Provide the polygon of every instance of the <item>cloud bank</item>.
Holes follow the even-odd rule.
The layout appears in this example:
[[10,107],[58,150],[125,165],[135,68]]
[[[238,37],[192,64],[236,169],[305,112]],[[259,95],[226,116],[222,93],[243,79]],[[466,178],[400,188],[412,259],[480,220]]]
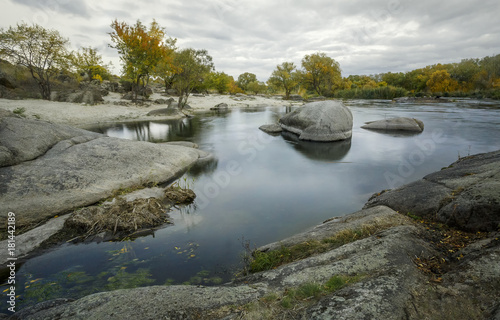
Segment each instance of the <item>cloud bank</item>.
[[154,19],[167,30],[167,34],[178,39],[178,46],[206,49],[213,58],[217,70],[225,72],[235,77],[244,72],[254,72],[260,80],[265,81],[277,65],[287,60],[299,65],[304,55],[320,51],[337,60],[342,68],[343,75],[406,71],[436,63],[458,62],[464,58],[477,58],[500,53],[500,25],[497,20],[500,15],[500,4],[497,0],[475,1],[443,1],[439,2],[424,0],[417,2],[406,0],[347,1],[317,0],[304,1],[294,0],[265,1],[207,0],[192,2],[178,0],[138,2],[129,0],[121,1],[112,0],[108,1],[87,0],[81,1],[59,0],[7,0],[2,6],[0,17],[0,27],[6,28],[22,21],[39,24],[45,27],[59,30],[63,36],[69,38],[74,49],[83,46],[97,47],[103,55],[105,61],[112,61],[117,73],[121,64],[115,50],[108,47],[111,21],[115,19],[133,24],[137,19],[148,24]]

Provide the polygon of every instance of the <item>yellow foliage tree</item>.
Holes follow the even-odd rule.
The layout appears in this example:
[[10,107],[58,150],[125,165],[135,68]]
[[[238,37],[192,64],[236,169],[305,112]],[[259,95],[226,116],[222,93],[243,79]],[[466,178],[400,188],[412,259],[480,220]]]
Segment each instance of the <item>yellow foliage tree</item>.
[[430,77],[426,84],[430,91],[434,93],[437,92],[449,92],[456,91],[458,87],[457,81],[451,78],[450,74],[445,70],[438,70],[433,72]]
[[149,29],[138,20],[135,25],[129,25],[124,22],[119,22],[116,19],[111,25],[113,31],[110,35],[113,43],[111,47],[117,49],[123,64],[123,73],[133,81],[133,90],[136,98],[139,91],[143,90],[149,81],[150,76],[153,74],[157,66],[163,61],[170,58],[173,52],[173,48],[176,39],[166,38],[165,29],[160,26],[154,19]]

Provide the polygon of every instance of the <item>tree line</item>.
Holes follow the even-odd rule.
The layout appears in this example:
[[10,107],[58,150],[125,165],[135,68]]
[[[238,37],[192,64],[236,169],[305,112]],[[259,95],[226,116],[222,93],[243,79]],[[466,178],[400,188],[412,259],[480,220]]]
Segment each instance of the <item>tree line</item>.
[[[343,78],[339,63],[322,52],[304,55],[300,68],[292,62],[284,62],[276,66],[266,83],[258,80],[255,74],[246,72],[238,76],[237,80],[223,72],[215,70],[212,58],[206,50],[189,48],[181,49],[176,47],[177,39],[167,36],[166,30],[154,21],[148,26],[139,21],[132,25],[116,20],[111,23],[110,47],[117,49],[122,65],[121,82],[129,87],[136,99],[138,95],[148,96],[147,86],[152,82],[163,83],[165,90],[174,89],[179,95],[178,107],[183,108],[192,92],[213,91],[220,93],[260,93],[283,94],[286,100],[293,94],[299,94],[303,97],[316,96],[343,98],[376,98],[387,99],[407,95],[456,95],[461,96],[476,95],[500,98],[500,55],[478,59],[465,59],[458,63],[433,65],[403,73],[385,73],[374,75],[353,75]],[[110,64],[105,64],[96,48],[84,47],[76,51],[68,50],[69,40],[64,38],[55,30],[49,30],[37,25],[22,24],[0,31],[0,58],[26,68],[38,85],[42,98],[50,100],[52,81],[56,75],[64,72],[72,74],[80,81],[111,80]]]

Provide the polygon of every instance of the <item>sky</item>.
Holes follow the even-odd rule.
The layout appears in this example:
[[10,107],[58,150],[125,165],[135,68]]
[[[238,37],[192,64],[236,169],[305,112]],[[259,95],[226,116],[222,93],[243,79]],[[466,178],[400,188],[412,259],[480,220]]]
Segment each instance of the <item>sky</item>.
[[0,0],[0,28],[8,28],[24,21],[29,24],[35,23],[49,29],[57,29],[63,37],[69,38],[73,51],[83,46],[97,47],[105,62],[113,62],[113,72],[120,74],[121,64],[117,51],[110,47],[111,22],[116,19],[132,24],[138,20],[148,25],[155,19],[166,31],[168,36],[177,38],[177,47],[184,48],[206,49],[212,57],[217,71],[222,71],[236,78],[244,72],[254,73],[260,81],[266,81],[279,63],[292,62],[299,67],[303,56],[321,51],[339,62],[343,76],[375,74],[389,72],[404,72],[438,63],[460,62],[463,58],[478,58],[500,54],[500,0],[471,1],[399,0],[306,0],[201,0],[197,1],[175,0],[156,0],[142,1],[120,0]]

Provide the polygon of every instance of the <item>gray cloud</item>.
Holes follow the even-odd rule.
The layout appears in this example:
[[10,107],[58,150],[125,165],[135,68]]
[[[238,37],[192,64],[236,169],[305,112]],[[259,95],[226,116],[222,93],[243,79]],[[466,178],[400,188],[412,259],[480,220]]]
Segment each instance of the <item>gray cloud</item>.
[[49,13],[52,12],[56,12],[60,13],[67,14],[67,13],[88,18],[90,17],[90,13],[87,5],[85,1],[58,0],[15,0],[13,2],[25,5],[25,6],[37,8],[45,11]]
[[500,14],[500,3],[496,0],[458,2],[449,0],[439,2],[424,0],[416,2],[408,0],[356,0],[348,1],[314,0],[307,1],[297,0],[203,0],[192,2],[177,0],[152,0],[145,3],[130,0],[122,1],[105,1],[90,0],[74,2],[67,0],[49,1],[20,0],[9,2],[9,12],[0,13],[0,27],[7,27],[17,15],[19,21],[26,15],[34,15],[57,3],[57,10],[51,9],[53,13],[47,21],[47,26],[59,30],[72,41],[74,46],[90,45],[102,49],[105,61],[112,60],[118,70],[119,59],[115,50],[108,47],[111,20],[117,19],[132,23],[139,19],[147,25],[155,18],[160,25],[166,28],[168,35],[178,38],[178,47],[205,48],[214,59],[216,68],[236,77],[243,72],[253,72],[262,80],[266,80],[278,63],[286,61],[294,62],[298,67],[304,55],[321,51],[339,61],[344,75],[406,71],[432,64],[459,61],[463,58],[481,57],[500,53],[500,26],[497,22]]

